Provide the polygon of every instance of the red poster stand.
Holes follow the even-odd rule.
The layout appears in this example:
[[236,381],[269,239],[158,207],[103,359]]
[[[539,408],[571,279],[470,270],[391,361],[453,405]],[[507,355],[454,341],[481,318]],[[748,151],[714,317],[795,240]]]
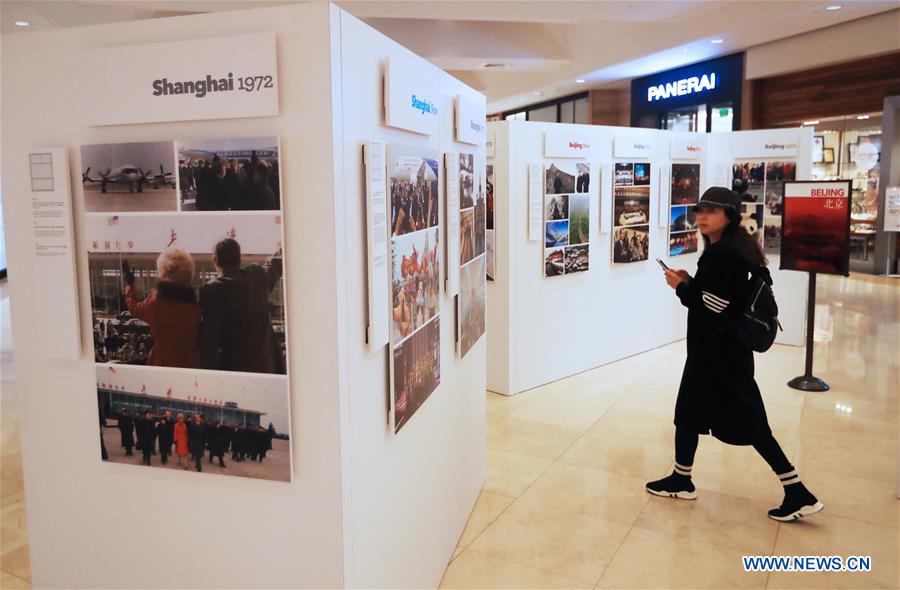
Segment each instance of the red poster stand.
[[790,181],[784,183],[782,233],[780,263],[780,269],[805,271],[809,273],[809,289],[807,309],[806,360],[804,374],[789,381],[788,386],[805,391],[825,392],[829,389],[828,384],[813,375],[813,358],[816,288],[816,275],[820,273],[849,276],[849,248],[851,181]]

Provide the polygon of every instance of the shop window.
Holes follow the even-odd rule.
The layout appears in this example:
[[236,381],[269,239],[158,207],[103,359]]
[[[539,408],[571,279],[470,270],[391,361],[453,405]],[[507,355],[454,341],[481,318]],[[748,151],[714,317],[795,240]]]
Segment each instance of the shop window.
[[560,104],[560,110],[559,123],[575,123],[575,106],[574,101],[569,101]]
[[729,132],[734,130],[733,124],[734,114],[733,109],[730,105],[724,106],[713,106],[711,110],[711,121],[710,130],[713,132]]
[[581,98],[574,101],[574,123],[581,124],[590,124],[589,101],[587,97]]
[[528,111],[528,121],[546,122],[557,123],[557,104],[547,106]]
[[521,111],[519,112],[506,115],[505,120],[517,120],[526,121],[526,111]]

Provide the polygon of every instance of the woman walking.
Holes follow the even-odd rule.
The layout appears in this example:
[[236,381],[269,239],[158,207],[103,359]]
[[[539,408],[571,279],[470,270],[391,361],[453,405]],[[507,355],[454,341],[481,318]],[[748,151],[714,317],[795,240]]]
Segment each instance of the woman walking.
[[766,260],[758,241],[740,226],[741,199],[736,193],[723,187],[712,187],[705,192],[696,207],[699,228],[705,245],[696,276],[692,277],[684,270],[665,270],[666,281],[688,310],[687,357],[675,407],[675,464],[673,473],[667,477],[646,484],[647,491],[655,495],[692,500],[698,495],[691,480],[691,472],[700,434],[711,434],[723,442],[734,445],[752,445],[773,470],[784,487],[784,499],[780,507],[769,511],[769,517],[781,521],[789,521],[821,511],[824,506],[805,486],[772,434],[758,386],[755,381],[753,351],[738,340],[728,328],[727,322],[743,312],[748,275],[751,269],[767,275]]

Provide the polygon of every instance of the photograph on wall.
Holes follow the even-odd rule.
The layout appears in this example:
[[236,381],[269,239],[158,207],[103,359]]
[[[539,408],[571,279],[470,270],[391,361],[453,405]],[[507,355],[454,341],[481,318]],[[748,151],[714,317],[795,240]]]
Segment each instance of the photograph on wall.
[[576,169],[577,175],[575,191],[577,193],[590,193],[590,166],[586,163],[576,163]]
[[565,249],[563,248],[544,249],[544,256],[545,276],[547,277],[562,276],[565,272]]
[[486,257],[482,255],[467,264],[460,269],[460,281],[458,302],[460,357],[464,357],[472,347],[485,332],[485,299],[486,295],[485,262]]
[[588,244],[589,242],[590,213],[589,206],[589,195],[571,195],[569,198],[569,245]]
[[545,248],[553,248],[568,245],[569,241],[569,220],[562,220],[560,221],[552,221],[546,222],[545,243]]
[[468,209],[474,207],[474,202],[476,189],[475,170],[475,158],[473,153],[459,153],[459,205],[461,210]]
[[674,233],[679,232],[692,230],[697,230],[696,214],[691,206],[673,206],[670,210],[670,232]]
[[669,257],[685,254],[698,252],[698,231],[684,231],[682,232],[671,232],[669,235]]
[[177,191],[177,168],[175,160],[175,146],[173,141],[101,144],[81,146],[81,166],[85,208],[86,212],[158,212],[178,210]]
[[109,364],[96,366],[96,382],[100,429],[101,459],[112,463],[287,482],[291,481],[290,404],[287,376],[207,371],[194,372],[175,369],[159,370],[148,367]]
[[487,215],[486,210],[485,188],[482,175],[483,168],[475,154],[461,153],[459,157],[460,165],[459,177],[460,195],[460,231],[459,238],[460,266],[464,265],[485,252],[486,244],[485,232]]
[[570,194],[576,192],[576,184],[577,168],[575,163],[567,161],[554,161],[545,167],[545,195],[560,194]]
[[765,253],[780,253],[781,241],[782,218],[778,215],[774,215],[764,214],[763,239]]
[[243,138],[177,140],[178,172],[180,207],[182,211],[225,211],[280,210],[281,203],[280,162],[279,138],[275,136]]
[[552,221],[568,219],[569,215],[569,195],[547,195],[545,198],[545,221]]
[[95,362],[102,363],[276,374],[286,374],[285,301],[281,247],[282,227],[280,211],[261,214],[213,214],[202,216],[185,216],[177,213],[133,215],[88,215],[86,219]]
[[649,225],[625,227],[618,227],[614,229],[613,236],[613,263],[630,263],[644,261],[649,258]]
[[440,316],[437,316],[416,332],[392,348],[392,381],[394,432],[398,433],[440,384]]
[[758,240],[762,247],[763,242],[763,234],[764,204],[744,204],[741,213],[741,225],[744,229]]
[[699,201],[700,164],[693,164],[676,163],[672,164],[671,195],[671,205],[678,205],[693,204]]
[[565,263],[564,270],[565,274],[572,274],[589,270],[589,244],[569,246],[565,248]]
[[495,245],[494,210],[494,168],[493,161],[489,160],[486,165],[485,188],[486,193],[485,250],[487,255],[486,264],[486,279],[493,282],[496,272]]
[[754,161],[752,162],[737,162],[733,164],[732,189],[741,197],[743,202],[748,203],[763,203],[764,195],[765,167],[764,162]]
[[781,216],[783,212],[783,197],[785,181],[794,181],[796,177],[796,162],[788,161],[786,162],[767,162],[765,168],[765,173],[764,248],[767,253],[779,253],[781,246]]
[[[392,410],[389,414],[396,434],[440,383],[440,363],[439,296],[441,285],[438,199],[439,175],[439,153],[426,147],[390,145],[388,157],[390,175],[389,196],[392,232],[391,247],[391,355],[390,386]],[[478,198],[473,195],[471,205],[461,216],[460,238],[461,256],[473,257],[476,246],[474,201]],[[472,179],[476,192],[478,182]]]
[[612,259],[614,263],[629,263],[647,260],[649,256],[650,190],[650,164],[638,162],[616,162],[615,167],[615,175],[613,183],[613,210]]
[[781,269],[815,272],[847,276],[849,272],[850,209],[851,181],[800,183],[788,185],[784,201],[783,229],[780,264]]

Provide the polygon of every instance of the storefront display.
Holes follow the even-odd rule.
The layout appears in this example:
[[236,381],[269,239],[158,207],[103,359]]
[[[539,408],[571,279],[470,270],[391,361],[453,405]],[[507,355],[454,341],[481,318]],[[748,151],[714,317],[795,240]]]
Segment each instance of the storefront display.
[[555,161],[545,168],[544,225],[544,277],[550,277],[589,271],[590,253],[590,202],[588,193],[590,185],[590,167],[585,163],[566,161]]
[[[104,428],[104,449],[111,463],[135,463],[133,449],[149,449],[157,439],[160,450],[159,463],[144,452],[143,464],[171,468],[178,466],[200,470],[197,455],[205,455],[204,444],[219,462],[205,468],[219,474],[290,481],[290,406],[287,367],[286,299],[284,291],[278,137],[195,142],[211,148],[203,162],[183,161],[174,175],[175,141],[82,146],[83,183],[96,189],[85,189],[85,220],[100,421],[117,422],[120,438]],[[265,161],[252,152],[217,150],[232,140],[243,146],[266,145]],[[230,443],[232,467],[225,470],[224,454]],[[196,199],[191,205],[177,196],[190,191]],[[147,164],[160,159],[159,174]],[[196,214],[196,203],[211,204]],[[258,465],[241,465],[248,458]]]
[[[398,432],[440,384],[440,356],[439,301],[441,280],[439,238],[439,168],[437,152],[428,148],[390,145],[388,160],[390,176],[389,194],[391,229],[391,374],[391,414],[394,431]],[[469,252],[460,251],[461,258],[468,253],[474,254],[474,198],[467,192],[469,210],[460,214],[470,228],[460,227],[460,241],[468,240]]]
[[616,162],[614,166],[613,193],[613,213],[612,262],[617,263],[627,263],[644,261],[649,258],[650,187],[651,164],[642,162]]

